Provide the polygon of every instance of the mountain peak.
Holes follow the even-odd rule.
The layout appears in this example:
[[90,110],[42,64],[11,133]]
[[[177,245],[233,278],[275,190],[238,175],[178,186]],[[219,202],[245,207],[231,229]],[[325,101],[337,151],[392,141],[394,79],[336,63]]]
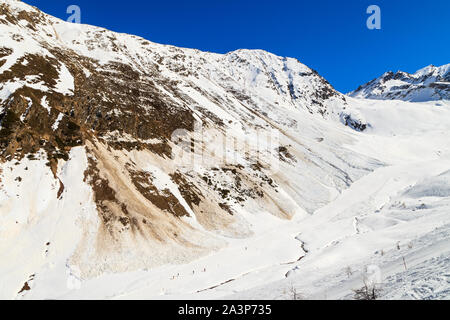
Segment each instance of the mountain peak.
[[[356,166],[352,151],[341,149],[340,133],[328,133],[327,128],[335,125],[348,134],[340,120],[354,128],[363,128],[358,121],[345,112],[348,106],[344,97],[316,72],[292,58],[280,57],[262,50],[238,50],[224,55],[153,43],[137,36],[117,33],[93,26],[72,24],[53,17],[18,1],[2,1],[0,20],[0,164],[36,162],[35,175],[48,177],[51,182],[46,197],[55,203],[55,214],[63,211],[58,202],[73,206],[90,201],[98,219],[101,244],[93,259],[86,250],[76,257],[85,277],[94,276],[106,269],[118,271],[175,261],[180,256],[190,258],[206,254],[222,243],[212,241],[203,234],[204,230],[216,230],[225,236],[242,237],[252,234],[251,225],[241,213],[245,206],[257,208],[276,216],[289,218],[301,210],[292,198],[302,197],[302,208],[311,213],[322,203],[332,197],[331,188],[341,191],[356,177],[375,165],[369,162],[366,169]],[[91,194],[86,199],[74,200],[80,189],[64,176],[67,161],[79,162],[78,182]],[[286,194],[269,175],[280,161],[286,170],[279,175],[280,184],[294,178],[302,196]],[[196,153],[195,157],[178,158],[181,148],[176,142],[179,136],[195,144],[187,150]],[[323,176],[324,183],[311,188],[302,167],[312,168],[311,180]],[[339,163],[331,165],[321,154],[339,157]],[[128,264],[131,251],[136,262],[131,268]],[[158,260],[168,252],[174,254],[165,261]],[[305,148],[306,141],[312,142]]]
[[426,101],[445,100],[450,99],[450,63],[439,67],[432,65],[427,66],[419,70],[412,74],[402,71],[398,71],[395,73],[391,71],[385,73],[380,77],[371,81],[348,94],[350,97],[384,100],[400,100],[416,102]]

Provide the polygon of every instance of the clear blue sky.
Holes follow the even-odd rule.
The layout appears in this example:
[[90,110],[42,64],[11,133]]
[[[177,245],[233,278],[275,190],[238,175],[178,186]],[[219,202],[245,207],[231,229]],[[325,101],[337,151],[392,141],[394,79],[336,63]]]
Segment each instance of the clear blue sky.
[[[263,49],[279,55],[297,58],[303,63],[316,70],[342,92],[347,92],[389,70],[413,72],[429,64],[440,65],[450,63],[450,0],[262,0],[138,0],[118,1],[96,0],[24,0],[29,3],[52,15],[65,19],[67,6],[73,4],[80,6],[82,13],[82,23],[100,26],[116,31],[138,35],[155,42],[222,53],[241,48]],[[366,9],[371,3],[381,7],[382,30],[369,30],[366,26]]]

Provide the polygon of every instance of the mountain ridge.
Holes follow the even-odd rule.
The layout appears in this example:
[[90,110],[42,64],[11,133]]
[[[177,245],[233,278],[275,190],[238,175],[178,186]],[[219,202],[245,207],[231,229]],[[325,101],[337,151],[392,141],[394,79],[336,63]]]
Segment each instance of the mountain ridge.
[[361,86],[355,90],[346,95],[357,98],[376,99],[385,99],[409,101],[416,102],[429,101],[446,100],[450,99],[450,63],[439,67],[432,65],[420,69],[413,74],[401,71],[394,72],[390,71],[385,73],[381,76]]

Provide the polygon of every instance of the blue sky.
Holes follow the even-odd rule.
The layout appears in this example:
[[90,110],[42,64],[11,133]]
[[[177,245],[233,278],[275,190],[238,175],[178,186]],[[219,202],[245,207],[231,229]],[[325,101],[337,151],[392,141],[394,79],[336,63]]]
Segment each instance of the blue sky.
[[[389,70],[413,72],[429,64],[440,65],[450,63],[450,0],[444,0],[258,0],[173,0],[169,1],[137,0],[120,1],[92,0],[23,0],[48,13],[67,20],[66,8],[73,3],[81,8],[82,23],[96,25],[120,32],[135,34],[155,42],[222,53],[241,48],[263,49],[279,55],[297,58],[303,63],[315,69],[340,91],[347,92]],[[382,30],[369,30],[366,26],[366,21],[369,16],[366,12],[367,6],[374,4],[381,8]]]

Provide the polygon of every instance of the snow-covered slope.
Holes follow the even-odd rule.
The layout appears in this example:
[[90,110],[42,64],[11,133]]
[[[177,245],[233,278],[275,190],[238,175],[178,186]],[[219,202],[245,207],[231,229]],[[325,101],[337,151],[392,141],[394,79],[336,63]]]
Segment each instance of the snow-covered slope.
[[359,98],[390,100],[399,100],[416,102],[446,100],[450,100],[450,63],[439,67],[431,65],[419,70],[413,74],[400,71],[396,73],[388,72],[364,85],[361,86],[357,89],[349,94],[349,96]]
[[380,291],[379,299],[450,299],[448,268],[450,218],[449,214],[450,204],[449,190],[450,146],[448,139],[450,119],[449,102],[410,103],[399,101],[385,101],[349,99],[349,104],[360,110],[373,124],[371,131],[361,135],[357,144],[352,147],[368,155],[377,155],[389,165],[375,171],[356,182],[333,201],[299,223],[298,238],[309,252],[301,261],[290,266],[285,279],[264,284],[250,290],[236,290],[231,284],[223,287],[221,294],[229,294],[231,298],[270,299],[292,299],[292,286],[305,299],[354,299],[354,290],[362,288],[370,268]]
[[[327,275],[338,274],[343,266],[339,261],[361,265],[370,259],[373,249],[418,237],[432,238],[433,227],[445,229],[446,191],[432,204],[437,209],[421,221],[414,213],[414,195],[430,183],[440,186],[448,168],[449,102],[417,103],[355,99],[342,95],[313,70],[294,59],[279,57],[261,50],[240,50],[223,55],[156,44],[134,36],[115,33],[97,27],[65,23],[17,0],[1,0],[0,5],[0,223],[0,298],[15,299],[65,298],[199,298],[224,297],[239,291],[246,297],[248,289],[304,274],[323,267]],[[400,218],[389,198],[410,201]],[[433,259],[444,252],[430,240],[427,244],[435,249],[423,259]],[[384,203],[391,205],[379,215],[372,216]],[[308,279],[322,281],[322,273]],[[427,227],[419,230],[417,226],[425,221]],[[266,298],[275,297],[266,289]]]

